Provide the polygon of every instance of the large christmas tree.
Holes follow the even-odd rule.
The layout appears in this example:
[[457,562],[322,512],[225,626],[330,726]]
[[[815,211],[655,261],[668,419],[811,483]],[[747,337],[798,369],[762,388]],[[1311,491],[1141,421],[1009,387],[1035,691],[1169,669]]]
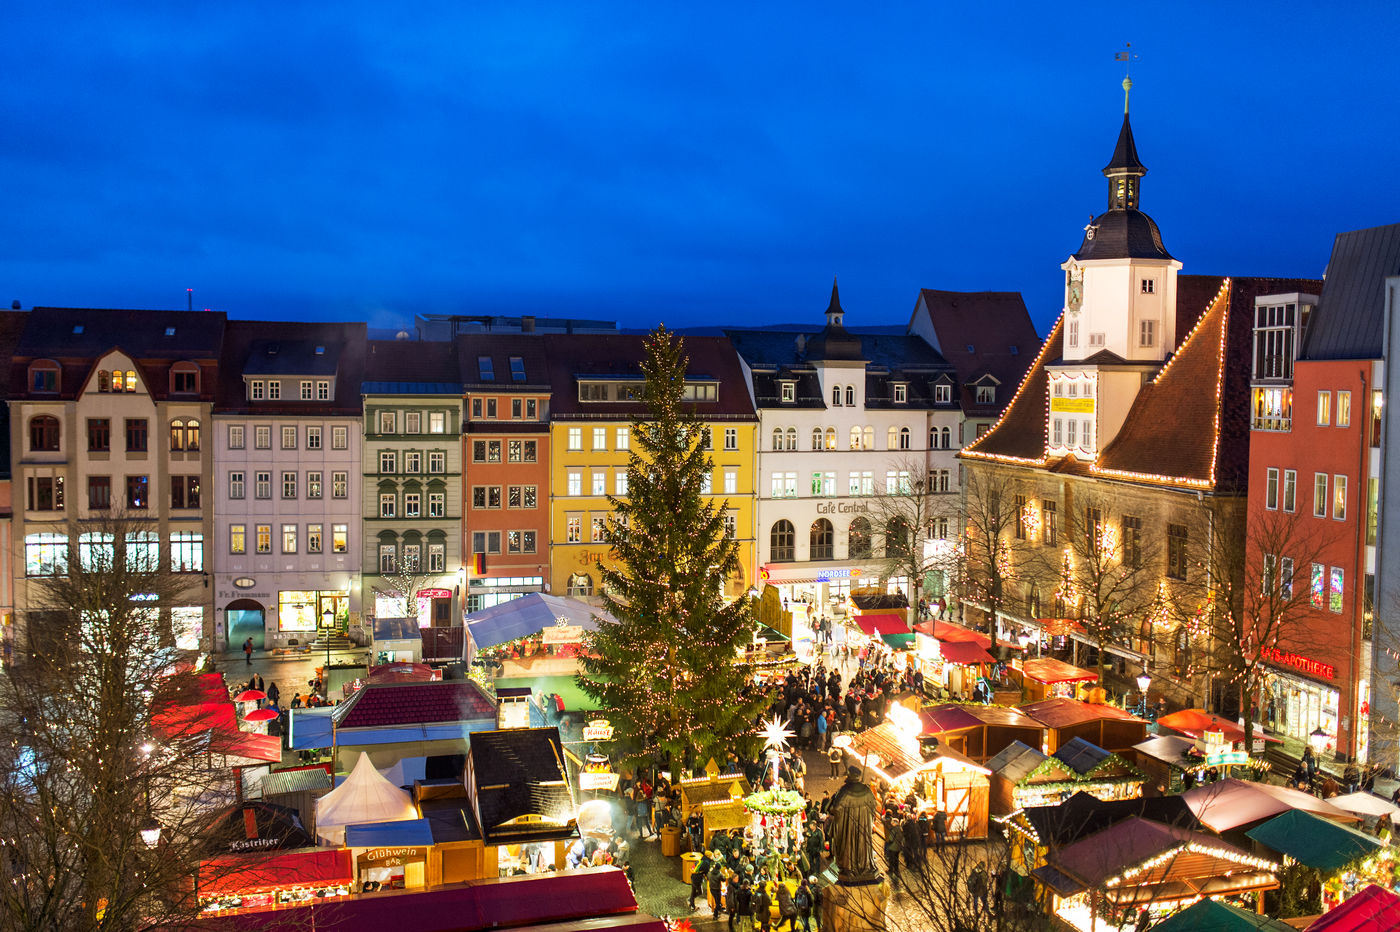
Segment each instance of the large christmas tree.
[[701,763],[744,745],[764,700],[739,695],[752,670],[737,655],[752,640],[754,625],[749,599],[724,600],[724,581],[738,570],[738,542],[725,535],[723,508],[703,493],[704,479],[713,467],[702,440],[706,428],[683,398],[687,364],[682,341],[660,327],[648,337],[643,364],[645,414],[634,421],[626,498],[609,498],[613,513],[606,526],[612,564],[599,566],[604,604],[620,623],[604,625],[590,635],[579,684],[609,715],[621,748],[633,760],[661,755],[670,766]]

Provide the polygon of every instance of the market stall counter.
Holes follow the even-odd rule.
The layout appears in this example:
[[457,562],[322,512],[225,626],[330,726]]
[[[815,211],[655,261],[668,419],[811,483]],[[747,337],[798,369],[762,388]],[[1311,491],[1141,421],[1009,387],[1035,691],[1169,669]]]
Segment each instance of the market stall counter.
[[1348,827],[1301,810],[1290,810],[1244,833],[1251,839],[1271,852],[1289,857],[1320,872],[1322,883],[1323,911],[1331,910],[1369,883],[1393,884],[1396,880],[1397,860],[1394,849],[1377,839]]
[[701,816],[703,829],[702,842],[707,848],[713,833],[745,828],[749,823],[749,815],[742,802],[753,792],[748,782],[741,774],[719,774],[717,769],[703,777],[683,779],[676,784],[680,791],[682,816],[687,819],[698,810]]
[[1019,676],[1027,699],[1033,702],[1052,697],[1073,697],[1076,689],[1080,684],[1093,683],[1099,678],[1095,672],[1080,668],[1051,657],[1041,657],[1012,662],[1013,676]]
[[196,892],[202,916],[217,916],[240,910],[273,907],[291,907],[350,894],[353,882],[351,852],[347,849],[325,849],[308,848],[267,854],[231,855],[202,861],[196,879]]

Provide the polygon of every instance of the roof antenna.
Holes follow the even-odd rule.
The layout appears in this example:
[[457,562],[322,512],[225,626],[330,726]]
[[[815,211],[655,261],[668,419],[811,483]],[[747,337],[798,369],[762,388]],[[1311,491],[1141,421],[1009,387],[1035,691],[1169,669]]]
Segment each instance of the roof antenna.
[[187,288],[187,310],[192,312],[193,294],[193,288]]
[[1129,107],[1129,95],[1133,85],[1130,76],[1131,61],[1139,57],[1131,51],[1131,43],[1125,43],[1125,49],[1115,53],[1115,61],[1125,62],[1125,77],[1122,83],[1125,95],[1125,117],[1128,113]]

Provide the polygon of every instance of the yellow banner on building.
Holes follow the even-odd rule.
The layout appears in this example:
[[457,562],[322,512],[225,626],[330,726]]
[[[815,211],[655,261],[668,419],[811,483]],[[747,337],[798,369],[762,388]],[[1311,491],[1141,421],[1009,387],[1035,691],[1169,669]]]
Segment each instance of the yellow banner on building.
[[1050,412],[1073,413],[1093,413],[1095,409],[1094,398],[1079,398],[1051,397]]

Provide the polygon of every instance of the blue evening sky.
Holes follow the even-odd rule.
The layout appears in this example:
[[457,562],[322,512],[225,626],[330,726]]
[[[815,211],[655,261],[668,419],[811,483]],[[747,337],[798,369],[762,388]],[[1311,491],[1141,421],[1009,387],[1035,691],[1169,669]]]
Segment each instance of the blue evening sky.
[[240,317],[359,319],[390,327],[420,312],[607,317],[631,326],[819,320],[835,274],[852,324],[905,322],[920,288],[1021,290],[1042,331],[1060,310],[1063,261],[1106,200],[1102,175],[1120,125],[1122,68],[1113,53],[1133,42],[1133,126],[1147,174],[1141,202],[1188,273],[1320,276],[1335,232],[1398,221],[1394,47],[1400,3],[621,3],[93,2],[14,1],[6,5],[0,104],[0,299],[31,304],[183,308],[188,286],[196,303]]

